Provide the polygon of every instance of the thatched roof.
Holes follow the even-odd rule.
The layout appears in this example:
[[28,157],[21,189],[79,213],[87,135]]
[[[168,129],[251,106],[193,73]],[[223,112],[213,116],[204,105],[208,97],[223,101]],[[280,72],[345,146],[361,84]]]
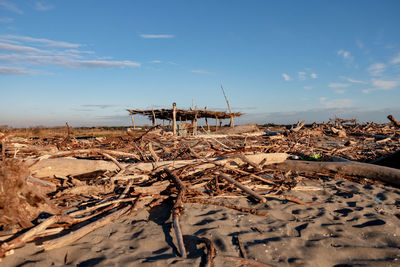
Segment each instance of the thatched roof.
[[[231,113],[215,111],[207,110],[190,110],[176,109],[176,119],[183,121],[189,121],[194,119],[197,113],[197,119],[204,118],[209,118],[228,119],[232,117],[238,117],[243,114],[239,112]],[[155,109],[149,110],[129,109],[127,110],[131,115],[138,114],[146,116],[151,120],[153,119],[153,112],[156,119],[168,120],[172,121],[173,113],[173,109]]]

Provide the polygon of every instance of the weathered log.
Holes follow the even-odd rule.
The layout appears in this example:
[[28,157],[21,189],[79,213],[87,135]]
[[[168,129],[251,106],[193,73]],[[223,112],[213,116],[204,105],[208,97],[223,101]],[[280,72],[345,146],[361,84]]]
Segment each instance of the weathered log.
[[400,122],[396,120],[393,116],[394,115],[388,115],[387,117],[395,126],[400,127]]
[[[45,159],[29,168],[33,176],[40,178],[58,176],[64,177],[78,175],[84,173],[93,172],[97,170],[105,170],[114,171],[119,168],[113,163],[108,161],[100,160],[73,159],[69,158],[58,158],[56,159]],[[129,171],[137,171],[143,173],[150,172],[157,169],[161,170],[170,167],[179,168],[191,164],[201,163],[201,160],[196,159],[194,160],[162,161],[151,163],[138,163],[129,165],[125,163],[119,163]],[[252,155],[245,155],[249,160],[261,166],[282,162],[287,159],[289,155],[285,153],[260,153]],[[206,163],[193,167],[193,173],[209,169],[221,164],[230,164],[232,161],[238,165],[246,163],[239,159],[225,158],[211,158]],[[120,179],[123,177],[115,177],[114,180]]]
[[267,202],[266,201],[266,199],[262,196],[256,193],[250,189],[239,182],[233,179],[229,176],[223,173],[219,173],[218,175],[230,183],[235,185],[237,187],[251,196],[257,200],[263,203]]
[[368,178],[372,180],[379,180],[390,184],[400,186],[400,170],[392,168],[365,163],[353,162],[318,162],[300,161],[287,160],[287,161],[271,165],[267,168],[287,171],[291,170],[294,171],[317,172],[336,173],[346,175],[354,176],[358,176]]
[[78,230],[71,232],[68,234],[56,239],[54,239],[43,244],[43,248],[46,250],[50,250],[68,245],[81,238],[87,234],[113,221],[117,219],[131,209],[130,205],[123,208],[115,211],[102,218],[87,225],[83,227]]

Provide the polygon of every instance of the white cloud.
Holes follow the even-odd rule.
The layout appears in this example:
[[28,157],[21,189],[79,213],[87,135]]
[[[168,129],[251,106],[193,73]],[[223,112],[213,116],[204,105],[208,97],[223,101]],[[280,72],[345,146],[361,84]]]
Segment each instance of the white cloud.
[[345,59],[352,59],[352,57],[349,51],[346,51],[341,49],[341,51],[340,49],[337,53],[338,55],[343,57]]
[[399,56],[397,56],[390,61],[391,64],[396,64],[400,63],[400,54],[397,55]]
[[42,1],[37,1],[39,2],[35,2],[34,6],[34,10],[35,9],[39,11],[46,11],[50,10],[54,8],[55,7],[49,4],[47,4]]
[[345,88],[350,86],[350,84],[342,83],[330,83],[328,86],[331,88]]
[[156,64],[161,63],[163,62],[159,60],[153,60],[148,63],[151,63]]
[[2,8],[19,14],[23,14],[23,12],[22,10],[18,8],[18,6],[13,3],[6,0],[0,0],[0,8]]
[[315,73],[311,73],[310,76],[312,79],[316,79],[317,78],[317,74]]
[[382,74],[384,71],[386,67],[386,65],[382,63],[377,63],[373,64],[368,67],[368,71],[370,74],[370,75],[374,76],[378,76],[382,75]]
[[68,48],[78,48],[82,45],[80,44],[72,43],[60,41],[56,41],[42,38],[35,38],[27,36],[9,35],[1,35],[0,38],[4,39],[24,41],[34,43],[39,43],[49,47]]
[[285,81],[287,81],[291,80],[291,78],[288,74],[284,73],[282,73],[282,77],[283,77]]
[[10,23],[14,21],[14,19],[13,18],[5,17],[1,17],[0,19],[0,23]]
[[327,97],[320,97],[319,100],[321,102],[325,102],[327,99]]
[[363,89],[362,92],[366,94],[368,94],[373,91],[375,90],[371,88],[368,89]]
[[298,72],[298,76],[299,80],[305,80],[306,78],[306,72]]
[[335,99],[328,101],[324,101],[323,104],[325,108],[348,108],[352,106],[353,101],[350,99]]
[[335,90],[335,93],[340,94],[342,94],[346,92],[346,91],[342,89],[337,89],[339,90]]
[[[103,57],[93,57],[94,52],[78,49],[82,45],[39,38],[35,38],[24,36],[19,36],[8,35],[4,36],[0,36],[0,40],[8,40],[12,42],[18,41],[21,44],[13,44],[4,42],[0,42],[0,51],[4,51],[0,55],[0,62],[4,62],[15,66],[4,68],[2,70],[2,74],[6,75],[25,74],[32,74],[33,72],[25,70],[25,67],[34,65],[39,66],[47,66],[54,65],[72,69],[83,68],[89,69],[94,68],[114,68],[135,67],[139,67],[141,64],[130,60],[109,60]],[[31,46],[25,45],[25,43],[34,43],[38,46],[42,45],[41,49]],[[34,71],[34,73],[43,73]]]
[[23,68],[14,67],[4,66],[0,66],[0,75],[27,75],[35,73],[32,71],[27,70]]
[[311,90],[312,88],[312,86],[304,86],[303,88],[307,90]]
[[198,74],[212,74],[212,73],[205,70],[190,70],[190,72]]
[[382,80],[372,79],[371,83],[374,88],[381,90],[390,90],[394,88],[399,85],[399,83],[398,81]]
[[175,36],[176,35],[166,34],[140,34],[140,38],[141,37],[145,39],[165,39],[174,38]]
[[352,83],[355,83],[366,84],[368,83],[363,81],[350,78],[345,78],[346,80]]
[[43,52],[39,49],[31,47],[25,46],[16,45],[5,43],[0,43],[0,51],[6,51],[20,53],[40,53]]
[[139,63],[130,61],[114,61],[94,60],[78,60],[74,61],[71,61],[69,65],[73,68],[105,68],[122,67],[120,68],[127,67],[139,67],[140,65]]

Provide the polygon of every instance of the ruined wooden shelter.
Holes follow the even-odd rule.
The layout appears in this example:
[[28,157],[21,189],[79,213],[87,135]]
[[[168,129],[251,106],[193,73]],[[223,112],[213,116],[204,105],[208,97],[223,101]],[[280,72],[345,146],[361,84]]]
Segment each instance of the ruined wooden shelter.
[[216,129],[219,123],[221,127],[221,119],[230,119],[230,126],[234,128],[234,117],[238,117],[243,114],[239,112],[227,112],[215,111],[204,109],[197,109],[197,107],[193,110],[177,109],[174,102],[172,109],[153,109],[149,110],[131,109],[127,109],[131,116],[133,126],[135,126],[134,119],[133,115],[137,114],[141,115],[146,116],[152,121],[154,127],[157,119],[171,121],[174,134],[176,134],[177,122],[191,121],[193,129],[193,133],[196,134],[197,123],[198,119],[204,118],[207,126],[209,129],[208,119],[216,119]]

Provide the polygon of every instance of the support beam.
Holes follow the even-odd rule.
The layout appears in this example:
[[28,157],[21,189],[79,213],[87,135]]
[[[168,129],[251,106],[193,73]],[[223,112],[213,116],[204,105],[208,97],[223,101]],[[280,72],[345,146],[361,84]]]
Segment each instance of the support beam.
[[173,106],[173,114],[172,114],[173,116],[172,121],[173,135],[176,136],[177,132],[176,117],[176,104],[174,101]]
[[218,128],[218,117],[217,116],[215,117],[216,121],[216,132]]
[[132,122],[133,128],[134,130],[135,128],[135,124],[134,119],[132,111],[130,114]]
[[195,117],[192,122],[193,130],[193,135],[197,135],[197,106],[195,106]]
[[153,117],[152,122],[153,127],[156,126],[156,118],[155,114],[154,109],[152,109],[152,113]]

